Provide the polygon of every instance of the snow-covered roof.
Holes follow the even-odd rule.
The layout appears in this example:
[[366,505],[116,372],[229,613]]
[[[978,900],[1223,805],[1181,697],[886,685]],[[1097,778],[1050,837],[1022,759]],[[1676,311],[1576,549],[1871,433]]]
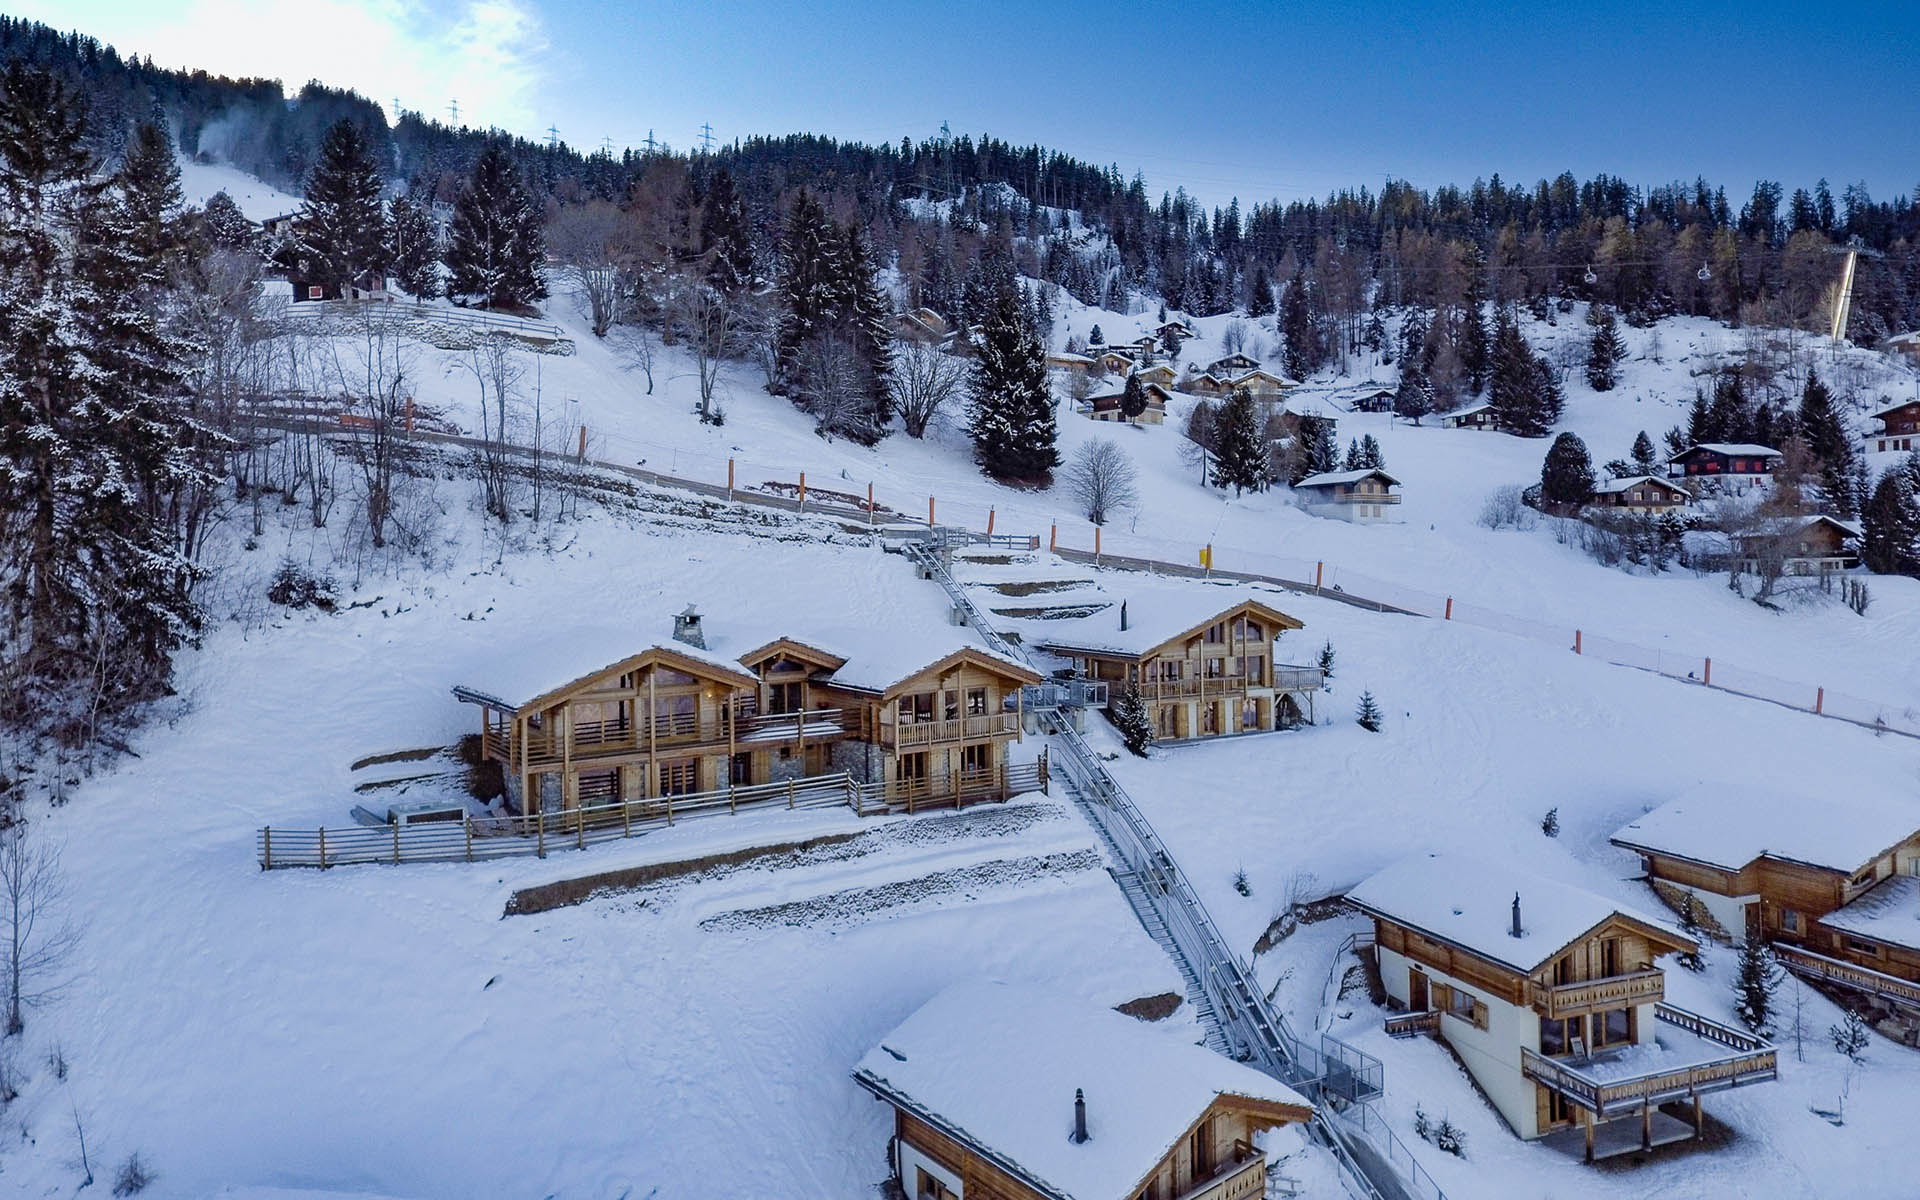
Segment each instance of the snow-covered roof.
[[1831,928],[1887,944],[1920,951],[1920,877],[1896,874],[1889,877],[1841,908],[1820,918],[1821,923]]
[[1612,478],[1596,484],[1593,490],[1597,494],[1613,494],[1627,491],[1635,487],[1656,486],[1672,491],[1684,493],[1685,489],[1667,479],[1651,475],[1639,475],[1625,478]]
[[[1082,618],[1049,620],[1031,638],[1043,649],[1060,652],[1089,651],[1138,656],[1191,632],[1204,628],[1231,611],[1251,602],[1267,612],[1272,636],[1301,623],[1252,594],[1232,592],[1225,595],[1197,594],[1194,590],[1153,586],[1147,579],[1138,584],[1107,598],[1111,606]],[[1120,628],[1121,606],[1125,601],[1127,628]]]
[[1782,452],[1777,449],[1753,443],[1700,443],[1688,447],[1685,451],[1672,457],[1669,461],[1676,462],[1696,450],[1704,450],[1724,456],[1768,456],[1779,457]]
[[1790,537],[1816,525],[1824,524],[1833,526],[1849,537],[1858,538],[1863,536],[1862,528],[1856,523],[1846,521],[1824,514],[1782,517],[1759,522],[1750,530],[1741,531],[1740,538],[1765,537]]
[[1232,383],[1237,385],[1256,377],[1260,377],[1270,379],[1287,388],[1295,388],[1301,386],[1298,380],[1257,367],[1246,371],[1233,379]]
[[[1306,1109],[1309,1102],[1276,1079],[1169,1032],[1107,1009],[1028,985],[976,980],[955,985],[940,993],[887,1035],[859,1064],[854,1078],[886,1099],[925,1113],[1050,1193],[1073,1200],[1122,1200],[1129,1198],[1207,1108],[1223,1095]],[[1081,1144],[1072,1140],[1075,1089],[1085,1093],[1089,1139]]]
[[1309,476],[1292,485],[1297,490],[1303,488],[1316,488],[1354,483],[1366,478],[1377,477],[1383,479],[1390,485],[1397,485],[1401,482],[1376,467],[1336,472],[1326,472]]
[[1890,405],[1869,415],[1874,418],[1883,418],[1920,404],[1920,400],[1908,399]]
[[1653,851],[1737,872],[1763,855],[1849,874],[1920,829],[1920,812],[1908,798],[1874,790],[1835,790],[1816,796],[1764,787],[1715,783],[1698,786],[1621,828],[1610,839],[1618,846]]
[[1488,401],[1455,409],[1439,415],[1446,419],[1458,419],[1484,411],[1490,410],[1493,406]]
[[[1522,871],[1503,863],[1456,855],[1426,854],[1404,859],[1361,882],[1347,893],[1347,901],[1372,914],[1422,932],[1525,974],[1532,972],[1577,939],[1614,916],[1623,917],[1668,934],[1681,943],[1691,945],[1693,941],[1671,923],[1574,885]],[[1522,937],[1511,936],[1511,907],[1516,894],[1520,900]]]

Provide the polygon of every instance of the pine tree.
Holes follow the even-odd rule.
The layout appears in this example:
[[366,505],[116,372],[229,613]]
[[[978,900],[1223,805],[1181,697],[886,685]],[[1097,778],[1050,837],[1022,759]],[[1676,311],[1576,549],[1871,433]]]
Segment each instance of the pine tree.
[[1605,306],[1595,305],[1592,311],[1593,332],[1586,371],[1589,384],[1596,392],[1610,391],[1616,384],[1618,363],[1624,358],[1626,349],[1613,312]]
[[1253,398],[1246,389],[1236,388],[1220,408],[1214,430],[1214,450],[1213,485],[1220,487],[1234,487],[1236,497],[1246,491],[1259,490],[1265,485],[1268,459]]
[[[1675,453],[1692,446],[1722,440],[1713,423],[1712,411],[1703,390],[1696,388],[1695,395],[1689,410],[1683,443]],[[1670,447],[1677,444],[1670,438]]]
[[150,287],[162,286],[185,244],[178,220],[182,198],[178,164],[169,134],[155,124],[146,121],[138,126],[114,181],[121,197],[131,241],[127,249],[141,265],[141,284]]
[[1257,265],[1249,286],[1247,311],[1249,316],[1255,318],[1273,314],[1275,310],[1272,279],[1265,264]]
[[1520,331],[1511,311],[1503,308],[1497,316],[1493,345],[1489,397],[1496,419],[1501,428],[1521,436],[1544,436],[1559,417],[1562,402],[1557,383],[1544,359],[1534,355]]
[[746,208],[729,171],[723,167],[715,172],[709,184],[703,209],[700,242],[702,252],[708,256],[707,280],[725,294],[733,294],[750,287],[755,278],[754,257]]
[[1543,818],[1541,824],[1542,833],[1549,838],[1557,838],[1561,828],[1558,816],[1557,806],[1549,809]]
[[1155,738],[1155,731],[1144,699],[1136,687],[1129,685],[1116,692],[1106,710],[1109,719],[1121,736],[1123,743],[1130,752],[1139,757],[1146,757],[1148,748]]
[[1643,430],[1637,434],[1630,452],[1630,460],[1636,472],[1643,474],[1654,474],[1659,463],[1658,455],[1648,434]]
[[1336,422],[1332,419],[1303,413],[1299,419],[1300,436],[1306,439],[1306,450],[1303,463],[1304,473],[1301,477],[1339,470],[1340,459],[1336,433]]
[[1011,285],[1001,288],[979,329],[980,344],[971,382],[973,409],[970,427],[976,460],[988,475],[1007,481],[1046,483],[1058,461],[1056,421],[1043,350],[1034,331],[1023,315],[1018,288]]
[[850,221],[843,230],[841,251],[835,262],[842,278],[836,290],[841,299],[833,319],[842,326],[863,363],[870,436],[859,439],[871,445],[887,434],[892,418],[892,394],[888,384],[892,369],[893,339],[891,324],[892,307],[879,286],[866,238],[857,221]]
[[790,205],[782,242],[778,291],[782,306],[782,318],[777,337],[778,383],[789,395],[798,393],[797,374],[801,347],[825,330],[835,316],[841,275],[837,268],[838,246],[832,224],[818,200],[803,187]]
[[1378,733],[1382,727],[1382,714],[1370,691],[1363,691],[1356,712],[1356,723],[1365,730]]
[[[1681,894],[1680,917],[1681,930],[1698,945],[1704,945],[1705,941],[1699,918],[1699,902],[1691,891],[1683,890]],[[1675,957],[1680,966],[1697,973],[1705,969],[1705,957],[1697,950],[1679,952]]]
[[1854,460],[1853,443],[1833,403],[1831,393],[1810,368],[1797,418],[1797,429],[1816,461],[1823,509],[1829,516],[1851,520],[1859,509],[1854,490]]
[[1736,999],[1735,1012],[1749,1029],[1763,1037],[1771,1034],[1773,1025],[1772,998],[1782,979],[1782,973],[1768,945],[1757,938],[1750,938],[1742,945],[1734,988]]
[[1122,391],[1120,406],[1121,415],[1130,423],[1145,412],[1149,401],[1145,387],[1137,373],[1128,376]]
[[1752,439],[1752,414],[1738,375],[1728,370],[1715,379],[1713,396],[1708,409],[1708,430],[1711,436],[1704,440],[1714,442],[1744,442]]
[[1393,402],[1393,410],[1396,415],[1419,425],[1420,419],[1433,410],[1433,396],[1425,375],[1418,368],[1418,354],[1411,359],[1403,357],[1401,361],[1402,368],[1400,381]]
[[1281,329],[1285,343],[1283,360],[1287,373],[1296,379],[1305,380],[1318,363],[1313,334],[1313,321],[1304,269],[1297,270],[1281,302]]
[[254,250],[258,244],[258,231],[224,190],[216,193],[207,200],[202,217],[212,243],[227,249],[247,251]]
[[436,230],[430,213],[409,194],[403,193],[394,197],[389,207],[390,259],[398,287],[418,300],[440,295],[440,255]]
[[191,449],[202,433],[177,413],[180,346],[163,335],[139,296],[151,262],[136,255],[146,209],[131,203],[124,179],[110,186],[94,172],[78,100],[64,85],[16,60],[0,80],[0,187],[8,202],[0,212],[0,513],[0,557],[10,598],[5,649],[11,713],[75,711],[63,696],[108,715],[166,691],[173,652],[196,636],[201,618],[189,591],[199,572],[168,528],[170,505],[180,488],[214,486]]
[[1351,438],[1342,469],[1348,471],[1360,469],[1361,465],[1359,444],[1357,439]]
[[1317,664],[1322,677],[1323,683],[1333,680],[1336,655],[1333,645],[1329,639],[1324,645],[1318,657]]
[[1882,474],[1862,512],[1862,563],[1877,574],[1899,574],[1920,576],[1920,495],[1916,494],[1913,472],[1903,467],[1896,467]]
[[295,225],[295,240],[288,253],[295,261],[287,264],[302,278],[331,289],[344,289],[386,269],[387,234],[381,197],[383,184],[366,137],[354,122],[344,118],[330,127],[324,138]]
[[1088,336],[1088,347],[1103,347],[1105,343],[1104,335],[1100,325],[1095,323]]
[[1545,457],[1540,485],[1541,506],[1551,512],[1569,513],[1590,502],[1594,494],[1595,479],[1589,452],[1583,441],[1572,432],[1563,432],[1557,436]]
[[475,161],[466,184],[455,203],[443,260],[448,272],[448,296],[466,303],[509,308],[526,306],[548,294],[539,272],[545,254],[539,213],[507,150],[498,143],[490,144]]
[[1484,315],[1487,297],[1486,288],[1485,255],[1476,242],[1469,242],[1466,281],[1460,325],[1459,345],[1461,360],[1471,390],[1477,394],[1488,387],[1492,371],[1496,368],[1496,348],[1490,342]]
[[1362,469],[1383,470],[1385,466],[1384,455],[1378,442],[1370,433],[1361,437],[1359,444],[1359,458],[1358,467]]

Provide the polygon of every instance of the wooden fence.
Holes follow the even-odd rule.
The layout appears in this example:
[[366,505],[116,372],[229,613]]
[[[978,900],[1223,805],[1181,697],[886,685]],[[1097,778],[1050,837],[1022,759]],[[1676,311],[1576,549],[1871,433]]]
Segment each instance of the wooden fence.
[[545,856],[550,849],[577,849],[670,826],[683,821],[750,810],[845,807],[862,816],[962,807],[972,803],[1002,801],[1027,791],[1048,791],[1048,766],[1044,755],[1037,761],[981,772],[934,776],[920,780],[862,783],[843,773],[698,793],[597,804],[528,816],[470,817],[457,821],[322,828],[262,827],[257,836],[257,858],[262,869],[432,862],[477,862],[506,857]]
[[1868,994],[1897,1005],[1911,1012],[1920,1012],[1920,984],[1850,963],[1814,953],[1783,943],[1775,943],[1772,947],[1773,953],[1783,966],[1801,976]]

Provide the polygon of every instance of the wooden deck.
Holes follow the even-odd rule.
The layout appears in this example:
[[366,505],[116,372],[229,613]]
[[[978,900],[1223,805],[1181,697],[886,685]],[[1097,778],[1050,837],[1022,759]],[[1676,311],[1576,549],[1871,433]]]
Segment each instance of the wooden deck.
[[[648,721],[599,721],[575,723],[569,738],[536,731],[525,739],[526,766],[543,767],[560,763],[646,753],[650,750],[692,750],[729,745],[761,746],[770,742],[831,740],[844,736],[846,715],[840,709],[816,709],[800,713],[752,715],[702,720],[692,713]],[[517,766],[519,747],[505,726],[497,724],[482,732],[482,749],[486,758]]]
[[1601,1059],[1580,1061],[1548,1058],[1522,1047],[1522,1075],[1557,1092],[1576,1105],[1604,1119],[1671,1101],[1777,1079],[1777,1053],[1772,1045],[1759,1038],[1667,1004],[1656,1004],[1656,1018],[1698,1038],[1727,1049],[1727,1053],[1622,1076],[1605,1070]]
[[1909,1012],[1920,1013],[1920,984],[1843,961],[1816,954],[1784,943],[1775,943],[1772,948],[1779,962],[1797,975],[1870,995]]

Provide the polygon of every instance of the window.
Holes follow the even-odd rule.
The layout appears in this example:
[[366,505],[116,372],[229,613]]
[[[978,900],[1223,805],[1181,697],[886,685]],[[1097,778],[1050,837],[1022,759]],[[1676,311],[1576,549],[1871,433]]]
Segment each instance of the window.
[[925,751],[899,756],[896,776],[903,782],[925,780],[928,773],[928,756]]
[[1472,995],[1454,986],[1450,989],[1448,999],[1448,1011],[1455,1016],[1469,1021],[1473,1019],[1476,1001]]
[[1214,1167],[1212,1142],[1209,1133],[1209,1121],[1203,1120],[1190,1137],[1189,1153],[1191,1165],[1191,1179],[1197,1183],[1212,1173]]
[[903,695],[898,702],[898,721],[902,724],[909,724],[929,722],[935,718],[933,713],[935,694],[931,692]]
[[1542,1019],[1540,1023],[1540,1052],[1547,1057],[1557,1057],[1568,1053],[1572,1041],[1578,1033],[1570,1027],[1578,1018],[1571,1019]]
[[736,786],[743,786],[751,784],[752,765],[752,757],[750,753],[742,752],[732,756],[729,766],[729,784]]
[[666,796],[690,794],[696,790],[696,759],[668,759],[659,764],[659,794]]
[[801,712],[804,706],[803,691],[803,683],[797,682],[775,683],[767,685],[768,698],[766,711],[770,714],[784,714]]
[[1172,705],[1161,705],[1156,708],[1155,713],[1156,736],[1165,739],[1173,739],[1177,738],[1176,727],[1176,708]]
[[1876,958],[1880,956],[1880,948],[1875,944],[1848,936],[1845,940],[1845,948],[1850,952]]
[[961,757],[961,771],[967,775],[978,775],[987,773],[990,768],[990,747],[987,742],[963,746]]
[[988,711],[988,693],[986,687],[968,689],[966,693],[966,713],[970,716],[979,716],[986,715]]
[[1218,679],[1224,676],[1226,672],[1225,666],[1226,659],[1218,657],[1210,657],[1205,660],[1205,676],[1209,679]]
[[1801,915],[1795,910],[1784,908],[1781,912],[1781,927],[1784,931],[1797,934],[1802,932]]
[[1225,640],[1226,626],[1222,623],[1217,623],[1208,627],[1204,636],[1204,641],[1208,643],[1218,643]]
[[1856,888],[1865,886],[1875,879],[1877,871],[1877,866],[1871,865],[1850,878],[1848,886]]
[[958,1200],[958,1194],[950,1190],[938,1179],[933,1176],[923,1167],[916,1168],[915,1200]]
[[1632,1041],[1632,1019],[1631,1010],[1626,1008],[1607,1009],[1591,1016],[1594,1048],[1624,1044]]
[[1608,938],[1601,941],[1601,975],[1605,978],[1621,974],[1621,946],[1619,938]]
[[950,721],[959,719],[960,714],[960,696],[958,691],[949,689],[942,694],[944,719]]

